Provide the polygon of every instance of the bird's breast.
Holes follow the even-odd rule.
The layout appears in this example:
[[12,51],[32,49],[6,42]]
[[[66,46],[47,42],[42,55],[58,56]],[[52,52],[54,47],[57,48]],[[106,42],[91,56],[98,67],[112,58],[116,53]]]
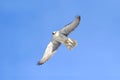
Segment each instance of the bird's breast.
[[58,32],[55,32],[57,33],[53,36],[55,40],[57,40],[59,42],[64,43],[67,39],[68,38],[64,35]]

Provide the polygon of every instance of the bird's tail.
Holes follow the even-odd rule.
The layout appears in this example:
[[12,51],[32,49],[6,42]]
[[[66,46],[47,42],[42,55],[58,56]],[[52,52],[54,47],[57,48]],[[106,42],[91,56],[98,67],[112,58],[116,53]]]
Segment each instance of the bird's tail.
[[70,50],[77,45],[77,41],[76,41],[72,39],[68,38],[64,43],[66,47]]

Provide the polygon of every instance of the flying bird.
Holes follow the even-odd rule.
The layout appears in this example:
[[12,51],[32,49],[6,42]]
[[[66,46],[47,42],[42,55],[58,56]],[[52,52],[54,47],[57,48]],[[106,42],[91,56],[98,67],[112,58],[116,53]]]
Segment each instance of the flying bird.
[[43,55],[42,59],[38,62],[38,65],[41,65],[50,59],[53,54],[54,54],[61,44],[64,44],[67,48],[68,49],[70,50],[77,45],[77,42],[74,40],[68,37],[69,34],[79,25],[81,17],[80,19],[80,16],[76,16],[76,18],[70,23],[61,29],[57,31],[54,31],[52,34],[52,38],[46,49],[44,54]]

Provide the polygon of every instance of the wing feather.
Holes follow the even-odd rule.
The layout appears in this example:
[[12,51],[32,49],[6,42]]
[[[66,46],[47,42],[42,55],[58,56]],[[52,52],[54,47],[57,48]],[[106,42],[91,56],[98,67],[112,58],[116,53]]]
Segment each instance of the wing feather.
[[67,36],[68,34],[69,36],[69,32],[70,34],[79,24],[80,20],[80,16],[76,16],[75,20],[70,23],[60,30],[61,33]]
[[44,54],[43,55],[42,60],[41,58],[40,62],[37,63],[40,65],[44,63],[50,59],[50,58],[56,51],[60,45],[61,43],[58,42],[54,40],[52,40],[48,45],[46,49]]

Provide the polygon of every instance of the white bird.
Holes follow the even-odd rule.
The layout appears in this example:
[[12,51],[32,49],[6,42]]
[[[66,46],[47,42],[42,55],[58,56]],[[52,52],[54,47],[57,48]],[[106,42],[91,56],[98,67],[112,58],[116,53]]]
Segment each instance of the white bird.
[[40,65],[44,63],[50,59],[51,57],[56,51],[61,44],[63,44],[70,50],[77,45],[77,42],[76,41],[72,39],[67,37],[69,34],[70,33],[77,27],[79,23],[81,18],[79,17],[81,16],[76,16],[75,20],[74,20],[63,28],[61,30],[53,32],[52,34],[53,36],[52,40],[51,40],[46,49],[44,54],[43,55],[42,59],[38,62],[38,65]]

